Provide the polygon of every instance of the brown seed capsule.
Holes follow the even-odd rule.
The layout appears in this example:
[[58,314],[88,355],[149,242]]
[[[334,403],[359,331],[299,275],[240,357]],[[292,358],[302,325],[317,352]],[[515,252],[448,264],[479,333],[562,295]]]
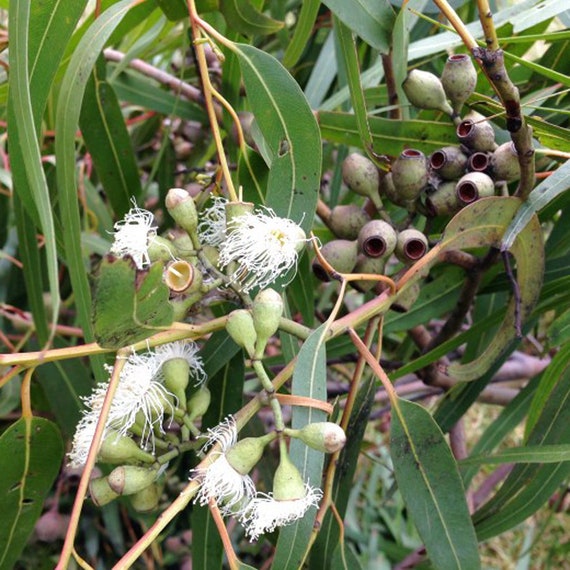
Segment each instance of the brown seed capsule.
[[360,251],[369,257],[389,257],[393,252],[396,246],[397,236],[396,232],[391,225],[384,221],[380,220],[372,220],[363,226],[358,236],[358,245]]
[[352,153],[345,158],[342,167],[342,176],[345,183],[352,191],[360,195],[371,198],[373,201],[379,199],[379,192],[380,175],[376,166],[371,160],[364,156],[357,153]]
[[370,216],[360,207],[353,204],[347,205],[339,205],[333,208],[328,222],[330,228],[338,239],[354,240],[357,239],[360,229],[370,220]]
[[481,115],[477,113],[471,113],[457,126],[456,133],[459,141],[467,147],[475,151],[491,152],[496,148],[495,135],[493,128],[487,120]]
[[[332,240],[324,245],[320,251],[321,254],[330,265],[339,273],[350,273],[355,266],[358,250],[358,245],[356,241],[342,240]],[[316,257],[312,264],[312,268],[315,275],[320,281],[329,281],[330,277]]]
[[469,204],[483,197],[493,196],[495,191],[494,182],[488,175],[480,172],[472,172],[463,176],[458,182],[456,188],[456,193],[459,200],[462,204]]
[[496,180],[514,181],[520,178],[520,166],[517,153],[513,143],[510,141],[499,146],[493,153],[491,157],[491,170]]
[[407,204],[413,204],[428,183],[428,174],[427,161],[425,156],[421,151],[413,149],[406,149],[401,154],[392,164],[392,180],[399,196],[402,201]]
[[432,171],[445,180],[455,180],[464,174],[468,163],[468,157],[463,153],[459,147],[455,146],[447,146],[433,152],[429,160]]
[[451,101],[455,114],[459,114],[464,103],[474,91],[477,81],[477,72],[470,57],[465,54],[457,54],[449,57],[442,72],[441,81],[445,92],[447,96]]
[[456,191],[456,181],[444,181],[434,190],[427,192],[425,204],[427,211],[431,217],[454,214],[461,209],[462,205],[457,196]]
[[424,234],[414,228],[409,228],[399,233],[396,248],[396,255],[403,263],[411,263],[418,260],[424,256],[428,249],[428,240]]
[[[353,273],[358,273],[376,275],[383,275],[386,262],[386,257],[368,257],[363,254],[359,254],[356,264],[353,270]],[[360,280],[351,281],[350,285],[357,290],[364,293],[374,288],[378,282],[370,279],[364,279]]]

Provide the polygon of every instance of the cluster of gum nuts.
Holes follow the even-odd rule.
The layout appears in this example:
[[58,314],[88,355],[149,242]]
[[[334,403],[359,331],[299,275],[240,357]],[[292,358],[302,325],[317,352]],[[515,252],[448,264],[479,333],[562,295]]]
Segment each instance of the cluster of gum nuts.
[[[520,175],[518,158],[512,141],[499,145],[495,141],[495,131],[484,116],[471,111],[461,119],[460,113],[464,103],[475,90],[478,74],[469,56],[461,54],[448,57],[440,78],[429,72],[415,69],[410,72],[402,86],[411,104],[420,109],[438,110],[447,114],[456,125],[457,145],[444,147],[435,151],[427,158],[420,150],[408,148],[391,162],[389,172],[381,172],[372,160],[358,153],[351,154],[343,161],[342,169],[343,181],[350,190],[369,199],[384,219],[372,219],[368,213],[358,205],[338,205],[332,209],[327,224],[337,238],[325,244],[321,250],[323,256],[335,270],[341,273],[383,273],[387,261],[393,253],[405,264],[414,263],[428,251],[428,240],[423,233],[412,227],[397,232],[384,207],[385,200],[408,211],[410,220],[418,213],[428,218],[453,215],[465,206],[481,198],[507,192],[507,183],[518,179]],[[328,280],[329,276],[320,263],[315,259],[312,270],[319,279]],[[356,289],[365,292],[374,286],[374,281],[357,281],[352,283]]]

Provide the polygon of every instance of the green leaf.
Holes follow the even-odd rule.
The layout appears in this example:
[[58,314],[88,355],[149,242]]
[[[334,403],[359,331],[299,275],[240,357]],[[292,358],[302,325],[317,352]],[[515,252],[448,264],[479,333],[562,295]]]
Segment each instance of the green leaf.
[[391,431],[391,453],[398,487],[423,541],[433,566],[439,570],[456,569],[474,570],[480,567],[476,537],[465,498],[465,493],[456,463],[441,431],[429,413],[419,405],[399,398],[393,408]]
[[[8,113],[9,117],[8,132],[11,142],[11,146],[18,147],[18,151],[11,156],[14,190],[18,192],[23,204],[27,206],[33,220],[39,220],[40,228],[45,238],[45,249],[49,287],[53,307],[52,326],[56,325],[59,312],[60,297],[59,286],[58,263],[53,215],[47,182],[42,165],[40,149],[37,133],[39,129],[39,121],[44,105],[36,104],[37,125],[34,119],[35,117],[30,86],[30,77],[29,54],[29,43],[29,26],[31,7],[30,0],[14,0],[10,2],[9,19],[11,53],[10,62]],[[32,68],[37,59],[32,64]]]
[[8,569],[14,567],[41,513],[45,498],[59,472],[63,454],[63,444],[57,427],[47,419],[33,417],[20,419],[6,430],[0,438],[0,457],[2,457],[2,476],[0,480],[0,510],[2,514],[2,523],[0,527],[0,567]]
[[[133,5],[132,0],[122,0],[112,6],[97,18],[84,35],[74,51],[62,82],[56,112],[56,130],[58,134],[56,138],[55,149],[57,168],[58,193],[66,259],[80,323],[84,331],[86,342],[94,339],[91,322],[92,300],[81,247],[81,226],[77,194],[75,150],[75,136],[79,120],[82,100],[89,77],[99,55],[110,36]],[[103,376],[101,364],[96,376]]]
[[388,53],[390,47],[391,33],[395,17],[394,11],[386,0],[324,0],[323,3],[345,24],[373,48],[383,53]]
[[285,67],[290,68],[296,64],[307,47],[312,34],[314,25],[319,11],[320,4],[320,0],[306,0],[302,2],[300,11],[298,15],[294,32],[290,42],[285,51],[282,62]]
[[96,283],[93,320],[96,341],[103,347],[117,349],[143,340],[153,335],[159,330],[172,324],[173,318],[173,311],[169,301],[169,290],[162,280],[163,268],[161,264],[154,264],[147,270],[138,270],[131,259],[117,259],[110,256],[103,260]]
[[570,339],[570,310],[566,310],[553,321],[549,328],[549,346],[552,347],[558,346],[569,341]]
[[534,214],[543,208],[559,195],[570,187],[570,160],[568,160],[552,174],[537,186],[533,190],[525,201],[518,210],[504,235],[501,246],[502,250],[509,249],[519,233],[526,227]]
[[80,127],[87,147],[93,160],[96,171],[116,215],[121,218],[132,206],[132,200],[140,197],[142,189],[130,138],[116,94],[105,78],[105,60],[100,57],[92,72],[85,91],[80,119]]
[[239,58],[248,99],[258,125],[271,155],[266,202],[279,216],[288,218],[298,223],[307,231],[311,229],[320,185],[321,155],[321,144],[318,126],[311,110],[300,88],[287,71],[275,58],[251,46],[243,44],[232,44],[231,48]]
[[336,17],[334,23],[336,33],[347,76],[347,80],[358,131],[361,140],[359,145],[368,153],[373,153],[373,144],[362,85],[360,79],[360,68],[356,46],[351,30]]
[[283,27],[284,23],[273,19],[258,11],[256,7],[248,0],[219,0],[220,4],[220,9],[230,29],[245,35],[267,35],[275,33]]
[[465,459],[460,462],[460,467],[466,466],[486,464],[525,463],[557,463],[565,461],[570,461],[570,444],[560,445],[526,446],[507,449],[495,454],[481,454],[473,455]]
[[[445,146],[456,144],[457,140],[454,126],[450,123],[412,120],[408,121],[401,121],[369,116],[368,121],[372,136],[374,148],[380,150],[384,154],[397,156],[401,153],[402,147],[409,146],[427,153]],[[360,136],[355,115],[350,113],[318,111],[318,121],[322,136],[325,140],[351,146],[360,146]]]
[[[326,359],[325,340],[327,329],[324,323],[310,335],[301,348],[293,375],[292,395],[326,401]],[[290,525],[283,527],[280,531],[272,566],[273,570],[282,569],[299,568],[305,557],[316,514],[316,509],[310,509],[303,518]],[[296,438],[290,442],[290,455],[292,460],[299,469],[305,481],[314,486],[319,486],[321,481],[324,459],[323,453],[310,448]],[[324,411],[308,407],[294,407],[291,425],[292,429],[299,429],[311,423],[327,420]]]
[[[354,486],[354,477],[357,467],[360,450],[366,427],[368,423],[376,389],[374,378],[370,376],[363,384],[357,394],[351,416],[346,429],[347,441],[339,456],[332,491],[332,500],[341,518],[344,518],[346,512],[350,494]],[[344,554],[350,559],[351,551],[347,544],[340,542],[340,529],[336,517],[329,511],[326,515],[317,538],[311,550],[309,569],[314,570],[319,570],[323,568],[330,568],[338,561],[342,561],[343,557],[339,550],[344,549]],[[348,567],[352,570],[356,567],[349,563]]]
[[[243,399],[244,365],[243,353],[234,353],[216,373],[209,378],[208,386],[212,393],[212,402],[202,421],[202,431],[220,424],[224,418],[240,409]],[[192,560],[194,567],[206,570],[217,570],[222,567],[223,547],[218,531],[208,508],[196,506],[193,510],[191,516],[191,526],[193,535],[192,544]],[[220,359],[228,353],[222,346],[218,355]],[[211,368],[205,366],[210,375]]]
[[[473,517],[479,539],[483,540],[501,533],[519,524],[539,509],[551,496],[562,482],[566,481],[570,474],[570,460],[558,463],[536,464],[537,463],[517,464],[513,469],[499,490]],[[533,406],[538,405],[539,414],[529,434],[526,444],[530,447],[544,446],[555,444],[570,444],[570,361],[568,357],[570,353],[570,347],[566,347],[555,356],[550,365],[543,374],[534,397]]]

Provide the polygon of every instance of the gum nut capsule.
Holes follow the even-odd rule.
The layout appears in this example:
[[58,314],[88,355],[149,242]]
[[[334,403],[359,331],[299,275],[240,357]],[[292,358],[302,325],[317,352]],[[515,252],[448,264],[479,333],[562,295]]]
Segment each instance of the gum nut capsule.
[[354,240],[357,239],[360,229],[371,219],[365,210],[358,206],[353,204],[347,205],[339,205],[334,207],[331,211],[328,225],[338,239]]
[[451,101],[455,114],[459,114],[464,103],[474,91],[477,81],[477,72],[472,62],[471,57],[465,54],[457,54],[449,57],[444,67],[441,77],[441,81],[445,92],[447,96]]
[[456,180],[464,174],[466,170],[468,162],[468,157],[463,153],[459,147],[455,146],[448,146],[437,150],[432,153],[429,159],[431,170],[444,180]]
[[409,311],[416,301],[421,291],[421,287],[420,282],[417,281],[406,287],[403,291],[399,293],[397,298],[395,302],[391,305],[391,309],[397,312],[405,312]]
[[373,198],[378,196],[380,179],[380,174],[376,166],[371,160],[364,156],[357,153],[352,153],[345,158],[342,165],[342,177],[344,182],[351,190],[357,194]]
[[381,220],[372,220],[363,226],[358,236],[358,245],[360,252],[369,257],[389,257],[393,252],[396,246],[397,236],[396,232],[392,226],[386,222]]
[[459,211],[463,205],[459,200],[456,193],[456,189],[457,181],[444,181],[434,190],[429,191],[426,195],[425,205],[428,213],[431,217],[433,217],[453,214]]
[[486,174],[479,172],[472,172],[463,176],[458,182],[456,186],[456,193],[460,202],[464,204],[468,204],[484,197],[494,196],[495,190],[494,181]]
[[418,260],[424,256],[428,249],[428,241],[425,235],[420,231],[413,228],[409,228],[399,233],[396,248],[396,255],[401,262],[408,263],[412,263]]
[[183,260],[176,260],[168,264],[164,271],[163,278],[165,283],[173,293],[180,293],[188,291],[191,287],[195,289],[200,287],[202,283],[201,274],[191,263]]
[[517,153],[513,143],[509,141],[497,147],[491,156],[490,162],[491,170],[496,180],[514,181],[520,178],[520,166]]
[[402,86],[407,97],[411,104],[417,108],[422,109],[440,110],[450,115],[454,114],[453,108],[449,104],[442,84],[439,78],[432,73],[416,69],[412,69],[408,74]]
[[404,202],[410,202],[415,201],[426,186],[428,182],[428,174],[427,161],[425,156],[421,151],[413,149],[406,149],[401,154],[393,163],[391,170],[393,183],[397,191],[399,198]]
[[189,234],[195,234],[198,223],[198,216],[194,201],[192,197],[185,189],[179,188],[171,188],[168,192],[165,201],[166,206],[170,214],[177,224]]
[[380,192],[381,196],[387,198],[391,202],[399,206],[403,206],[405,202],[401,199],[395,186],[393,180],[392,173],[388,171],[381,179],[380,188]]
[[[380,257],[374,258],[365,256],[364,254],[359,254],[356,264],[353,270],[353,273],[376,275],[383,275],[385,269],[386,261],[386,257]],[[351,281],[350,285],[358,291],[364,293],[374,288],[378,282],[374,280],[366,279]]]
[[490,167],[490,160],[491,154],[485,152],[477,151],[470,155],[468,163],[468,167],[469,171],[478,172],[487,172]]
[[486,119],[477,121],[470,119],[465,119],[456,127],[456,134],[459,141],[464,145],[473,151],[492,152],[496,147],[494,129]]
[[[350,273],[355,265],[358,252],[358,245],[356,241],[344,240],[332,240],[324,245],[320,251],[322,256],[338,273]],[[312,268],[315,275],[320,281],[329,281],[330,277],[316,257],[312,264]]]

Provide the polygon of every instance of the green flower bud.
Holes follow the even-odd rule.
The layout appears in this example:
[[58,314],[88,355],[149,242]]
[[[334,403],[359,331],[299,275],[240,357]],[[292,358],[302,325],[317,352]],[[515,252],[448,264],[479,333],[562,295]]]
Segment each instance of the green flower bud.
[[358,236],[358,244],[360,251],[369,257],[389,257],[393,252],[396,246],[397,236],[396,232],[391,225],[384,221],[380,220],[372,220],[363,226]]
[[425,235],[421,232],[413,228],[409,228],[400,232],[397,239],[396,252],[398,259],[405,263],[409,263],[414,262],[424,256],[428,248],[428,241]]
[[375,164],[368,158],[357,153],[352,153],[345,158],[342,165],[342,176],[345,183],[350,189],[357,194],[370,198],[376,207],[381,206],[379,195],[380,174]]
[[261,437],[251,437],[245,438],[239,441],[234,445],[225,453],[225,457],[230,466],[241,475],[245,475],[249,473],[262,457],[264,449],[267,445],[277,437],[277,432],[272,432]]
[[207,411],[211,402],[211,392],[206,386],[202,386],[191,395],[187,402],[187,408],[189,416],[189,420],[193,421],[203,416]]
[[179,401],[179,404],[183,409],[186,405],[186,389],[189,383],[190,373],[190,367],[188,361],[184,358],[171,358],[163,363],[161,368],[164,378],[164,384],[167,389],[177,397]]
[[346,435],[343,429],[337,424],[330,422],[316,422],[305,426],[300,430],[286,429],[284,433],[290,437],[296,437],[312,448],[325,453],[334,453],[341,450],[344,446],[346,442]]
[[454,114],[453,108],[449,105],[440,79],[432,73],[416,69],[412,69],[408,74],[402,86],[407,97],[411,104],[420,109],[424,109],[439,110],[451,116]]
[[156,510],[158,507],[161,495],[161,487],[158,483],[153,483],[142,490],[128,496],[131,504],[131,505],[136,512],[145,513]]
[[454,214],[461,209],[462,205],[457,196],[456,191],[456,181],[445,181],[438,186],[437,189],[433,190],[427,192],[425,204],[428,213],[431,217]]
[[129,437],[120,435],[118,432],[108,429],[99,451],[98,458],[101,462],[115,464],[128,462],[133,463],[137,462],[152,463],[155,461],[155,457],[151,454],[141,449],[137,443]]
[[[353,273],[358,273],[376,275],[383,275],[387,258],[385,257],[369,257],[363,254],[358,255],[356,264],[353,270]],[[373,280],[365,279],[352,281],[351,280],[350,285],[357,290],[364,293],[370,290],[376,286],[378,282]]]
[[168,210],[170,214],[177,224],[189,234],[192,239],[193,243],[197,243],[195,239],[198,223],[198,216],[194,201],[185,189],[177,188],[173,188],[168,191],[165,202]]
[[148,254],[150,262],[161,261],[166,262],[171,261],[174,255],[176,255],[177,251],[175,244],[169,240],[159,236],[155,236],[150,242],[148,248]]
[[400,199],[406,206],[409,209],[420,195],[422,191],[428,184],[428,174],[427,161],[425,156],[421,151],[413,149],[406,149],[401,154],[394,162],[391,169],[392,175],[392,180]]
[[142,467],[131,465],[126,465],[115,468],[108,476],[108,482],[111,489],[120,495],[130,495],[138,492],[144,489],[156,481],[158,474],[158,470],[154,468]]
[[491,170],[496,180],[514,181],[520,178],[520,166],[517,153],[513,143],[509,141],[497,147],[491,157]]
[[[358,251],[358,245],[356,241],[340,240],[332,240],[323,246],[320,251],[321,254],[330,265],[339,273],[350,273],[355,265]],[[327,282],[331,279],[316,257],[312,264],[312,268],[315,275],[319,280]]]
[[275,472],[273,484],[273,496],[275,500],[280,501],[303,499],[306,495],[306,487],[301,475],[298,470],[292,462],[286,452],[281,452],[280,462]]
[[264,289],[258,293],[254,300],[251,312],[255,329],[257,334],[256,351],[256,357],[261,359],[269,338],[277,332],[280,320],[283,314],[284,306],[283,300],[280,294],[272,289]]
[[226,329],[228,333],[239,346],[245,349],[248,355],[253,358],[255,351],[255,344],[257,340],[257,334],[251,313],[244,309],[239,309],[231,312],[226,321]]
[[360,230],[364,224],[370,221],[370,217],[365,210],[353,203],[348,205],[338,205],[332,209],[328,223],[330,228],[338,239],[354,240],[357,239]]
[[253,213],[254,209],[254,204],[249,202],[227,202],[225,205],[226,227],[230,227],[229,225],[232,220],[240,216],[247,214]]
[[481,115],[477,113],[471,113],[456,127],[456,134],[459,141],[468,148],[475,151],[492,152],[496,147],[494,130],[490,123]]
[[101,507],[111,502],[120,496],[109,486],[108,478],[106,477],[92,478],[89,483],[89,491],[92,501],[96,506]]
[[217,248],[213,246],[209,245],[203,245],[202,250],[204,255],[213,267],[219,268],[219,252]]
[[449,57],[444,67],[441,77],[441,81],[445,92],[447,96],[452,102],[454,113],[458,115],[464,103],[474,91],[477,83],[477,72],[470,57],[465,54],[457,54]]
[[494,195],[495,191],[494,181],[486,174],[479,172],[472,172],[465,175],[457,182],[456,189],[456,193],[458,198],[461,203],[466,204],[472,203],[480,198],[486,197]]
[[203,296],[201,292],[195,292],[188,295],[176,296],[168,301],[173,309],[173,320],[177,322],[183,321],[186,317],[190,308],[198,302]]
[[461,151],[459,147],[453,146],[447,146],[433,152],[429,160],[431,170],[444,180],[455,180],[462,176],[466,170],[468,162],[468,157]]

